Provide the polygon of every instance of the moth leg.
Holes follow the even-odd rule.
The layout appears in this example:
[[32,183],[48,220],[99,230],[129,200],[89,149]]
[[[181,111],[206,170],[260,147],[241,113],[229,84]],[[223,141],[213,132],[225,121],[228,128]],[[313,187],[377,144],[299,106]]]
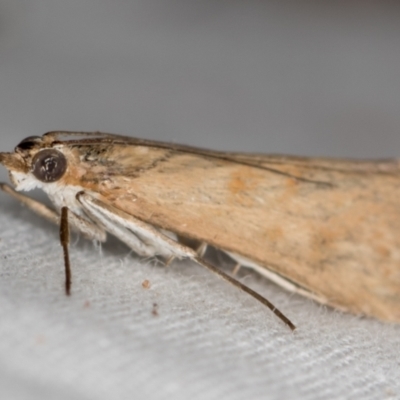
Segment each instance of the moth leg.
[[53,223],[58,224],[59,222],[59,215],[53,210],[48,207],[44,204],[38,201],[20,193],[16,191],[9,185],[5,183],[0,183],[0,189],[17,200],[38,215]]
[[[60,223],[60,215],[54,210],[40,202],[16,191],[12,187],[5,183],[0,183],[0,189],[14,198],[36,214],[50,222],[59,225]],[[86,238],[103,242],[106,240],[106,234],[104,230],[89,221],[70,211],[68,217],[70,225],[78,232],[83,234]]]
[[208,246],[207,243],[200,241],[200,240],[188,238],[184,236],[179,235],[175,235],[177,236],[177,241],[182,244],[196,251],[196,252],[199,257],[203,257],[206,251]]
[[[171,238],[176,239],[176,241],[185,246],[190,248],[194,250],[201,259],[204,255],[207,249],[208,245],[204,242],[195,239],[191,239],[180,235],[178,235],[172,232],[164,230],[160,230],[164,233]],[[166,260],[165,265],[165,266],[169,266],[172,263],[175,258],[176,257],[172,256]]]
[[173,256],[169,257],[165,262],[165,266],[167,267],[174,261],[175,257]]
[[238,273],[242,266],[239,262],[237,262],[233,269],[231,274],[233,275],[231,276],[237,276]]
[[272,282],[285,289],[293,293],[299,294],[305,297],[309,298],[322,304],[329,304],[328,299],[324,297],[314,293],[294,283],[282,276],[276,273],[261,265],[257,264],[250,260],[244,257],[237,254],[231,252],[225,251],[226,255],[227,254],[237,262],[236,266],[233,271],[235,271],[237,267],[246,267],[252,269]]
[[208,246],[207,243],[203,242],[202,242],[198,248],[197,247],[196,252],[200,258],[202,258],[206,252]]
[[68,218],[69,224],[76,231],[82,234],[86,238],[92,240],[96,240],[100,242],[105,242],[107,237],[105,230],[100,226],[76,214],[69,210],[68,214]]
[[69,253],[70,231],[70,225],[85,236],[87,238],[104,242],[106,239],[106,232],[99,226],[85,219],[74,213],[65,206],[61,208],[61,214],[59,220],[60,243],[63,249],[65,273],[65,291],[67,296],[69,296],[71,291],[72,277]]
[[195,252],[181,245],[152,226],[106,203],[94,198],[90,195],[84,192],[77,193],[77,198],[84,210],[92,219],[96,221],[108,231],[132,248],[139,256],[150,257],[159,255],[169,259],[171,256],[179,258],[196,256]]
[[267,307],[293,331],[296,329],[296,326],[272,303],[270,301],[239,281],[232,277],[226,274],[203,259],[196,257],[194,261],[220,277],[234,286],[247,293]]
[[[84,208],[85,211],[94,218],[104,224],[106,228],[125,228],[130,231],[135,233],[141,239],[152,245],[155,254],[180,258],[189,258],[231,284],[236,287],[247,293],[267,307],[288,326],[292,331],[297,327],[270,302],[265,298],[245,285],[221,271],[197,255],[196,251],[175,241],[155,228],[151,225],[111,205],[97,199],[83,192],[77,193],[77,198]],[[128,244],[126,235],[118,236],[123,241]]]
[[[203,257],[207,247],[207,245],[206,243],[202,243],[199,247],[193,249],[191,246],[187,246],[189,247],[195,251],[196,251],[197,255],[201,258]],[[174,256],[170,256],[165,262],[165,266],[167,267],[168,266],[174,261],[175,257]],[[184,244],[180,241],[179,239],[179,243]]]
[[[79,216],[70,211],[67,206],[66,208],[65,206],[61,208],[60,223],[60,242],[63,249],[64,258],[65,276],[65,291],[67,296],[70,296],[72,278],[69,253],[70,232],[69,227],[69,222],[74,221],[75,227],[87,236],[89,236],[98,240],[105,241],[106,235],[104,231],[100,228],[93,224],[88,222]],[[89,226],[91,230],[87,230]]]
[[60,242],[63,248],[65,272],[65,290],[67,295],[70,295],[71,285],[71,270],[69,256],[69,222],[75,230],[81,233],[87,238],[104,242],[106,239],[106,232],[101,228],[74,213],[68,211],[68,207],[63,207],[61,210],[61,215],[44,204],[38,201],[16,191],[10,186],[4,183],[0,183],[0,189],[13,197],[38,215],[49,221],[58,225],[59,223],[60,231]]

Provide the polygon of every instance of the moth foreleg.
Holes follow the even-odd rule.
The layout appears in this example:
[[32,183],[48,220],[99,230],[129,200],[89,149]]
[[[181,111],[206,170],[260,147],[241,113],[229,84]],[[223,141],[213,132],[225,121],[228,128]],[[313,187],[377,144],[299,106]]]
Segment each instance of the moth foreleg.
[[38,201],[16,191],[9,185],[5,183],[0,183],[0,189],[17,200],[38,215],[55,224],[59,224],[59,216],[57,212],[48,207],[44,204]]
[[130,247],[140,256],[149,257],[159,255],[166,258],[175,257],[179,258],[186,257],[192,257],[196,254],[192,250],[178,243],[151,225],[109,204],[99,200],[84,192],[80,192],[77,196],[78,201],[80,202],[85,212],[100,224],[108,231]]
[[[54,210],[40,202],[16,191],[12,187],[5,183],[0,183],[0,189],[14,198],[36,214],[50,222],[59,225],[60,223],[60,215]],[[93,240],[97,240],[103,243],[106,239],[106,234],[103,229],[82,217],[70,211],[69,210],[68,219],[69,223],[74,230],[82,234],[87,238]]]

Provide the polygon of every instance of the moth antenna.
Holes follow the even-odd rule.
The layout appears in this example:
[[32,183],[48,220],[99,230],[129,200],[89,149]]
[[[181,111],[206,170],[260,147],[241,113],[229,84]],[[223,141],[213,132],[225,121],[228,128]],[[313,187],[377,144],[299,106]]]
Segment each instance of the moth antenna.
[[200,265],[212,272],[239,289],[245,292],[254,298],[267,307],[293,331],[297,328],[278,308],[277,308],[268,300],[247,286],[238,281],[212,265],[199,257],[196,257],[192,259]]
[[69,242],[70,238],[68,216],[68,207],[63,206],[61,210],[60,229],[60,241],[63,248],[64,259],[65,273],[65,287],[66,295],[70,296],[71,284],[71,271],[69,255]]

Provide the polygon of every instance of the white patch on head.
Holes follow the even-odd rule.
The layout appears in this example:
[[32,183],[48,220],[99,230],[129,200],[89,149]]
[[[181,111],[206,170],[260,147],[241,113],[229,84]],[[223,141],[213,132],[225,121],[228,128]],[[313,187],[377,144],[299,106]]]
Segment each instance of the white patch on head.
[[36,188],[40,182],[33,176],[29,172],[28,174],[14,171],[10,171],[10,178],[12,182],[15,186],[16,191],[28,191],[32,190]]
[[78,215],[84,214],[81,205],[76,198],[76,194],[81,191],[84,191],[84,188],[80,186],[64,185],[59,182],[52,182],[48,183],[40,181],[34,177],[34,175],[30,173],[26,174],[20,172],[10,171],[11,180],[15,186],[17,191],[29,191],[37,188],[43,190],[48,196],[58,210],[65,206]]

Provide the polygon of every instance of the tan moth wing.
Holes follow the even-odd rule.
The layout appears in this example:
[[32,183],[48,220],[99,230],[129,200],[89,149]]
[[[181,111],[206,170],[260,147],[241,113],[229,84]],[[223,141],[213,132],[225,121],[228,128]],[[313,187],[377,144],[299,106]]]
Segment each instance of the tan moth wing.
[[355,161],[257,155],[217,152],[105,134],[74,134],[79,139],[61,140],[62,134],[50,133],[48,137],[49,144],[63,151],[72,161],[60,184],[79,185],[89,192],[100,195],[115,207],[158,227],[172,231],[182,236],[199,240],[226,251],[234,252],[264,266],[304,288],[328,300],[330,304],[352,311],[392,321],[400,321],[400,209],[398,202],[400,195],[400,167],[398,161],[359,162]]
[[400,321],[400,209],[398,203],[400,192],[399,165],[387,167],[392,172],[384,172],[369,165],[364,169],[354,171],[339,164],[330,169],[320,168],[311,161],[291,164],[288,158],[282,169],[275,163],[264,163],[283,173],[240,164],[234,161],[216,159],[173,151],[167,155],[164,150],[162,156],[152,165],[129,183],[130,192],[112,190],[104,193],[119,207],[158,226],[174,231],[182,235],[202,240],[216,247],[237,253],[273,270],[315,293],[327,298],[329,303],[353,311],[396,321]]

